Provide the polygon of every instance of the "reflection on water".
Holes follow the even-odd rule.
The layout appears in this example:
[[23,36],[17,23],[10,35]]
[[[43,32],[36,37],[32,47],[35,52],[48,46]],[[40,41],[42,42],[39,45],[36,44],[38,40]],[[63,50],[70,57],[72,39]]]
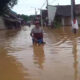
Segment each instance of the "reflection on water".
[[71,50],[73,50],[74,62],[74,73],[75,71],[74,76],[74,80],[79,80],[78,75],[78,60],[77,47],[77,38],[75,36],[73,39],[73,49]]
[[32,46],[32,41],[30,36],[30,32],[32,27],[28,28],[29,27],[25,27],[25,31],[24,29],[18,30],[1,30],[0,33],[0,80],[80,80],[80,76],[79,78],[80,72],[80,68],[79,70],[80,64],[80,60],[78,59],[80,56],[79,51],[80,53],[80,31],[76,36],[71,32],[71,28],[67,27],[52,30],[53,29],[48,28],[44,28],[44,41],[47,43],[44,46],[40,45],[41,46],[33,45]]
[[43,69],[43,65],[45,58],[44,52],[44,48],[43,45],[34,45],[33,47],[34,59],[34,63],[37,64],[38,64],[39,68]]

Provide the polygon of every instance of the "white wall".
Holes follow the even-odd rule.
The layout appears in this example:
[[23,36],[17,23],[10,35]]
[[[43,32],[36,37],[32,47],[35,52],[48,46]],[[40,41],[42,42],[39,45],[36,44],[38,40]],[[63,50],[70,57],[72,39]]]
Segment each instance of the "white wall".
[[58,7],[50,6],[49,4],[48,9],[48,13],[49,25],[51,25],[51,22],[54,20],[57,8]]

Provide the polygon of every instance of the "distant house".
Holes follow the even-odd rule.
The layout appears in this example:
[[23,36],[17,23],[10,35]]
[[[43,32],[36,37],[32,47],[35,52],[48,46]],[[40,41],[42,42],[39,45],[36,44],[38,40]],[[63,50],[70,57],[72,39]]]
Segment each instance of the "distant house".
[[48,11],[46,10],[41,10],[42,17],[43,23],[44,26],[46,24],[47,26],[48,22]]
[[[66,26],[70,26],[71,24],[71,5],[63,5],[53,6],[49,5],[48,8],[49,10],[48,11],[49,23],[52,24],[50,23],[55,21],[55,20],[59,21],[62,25]],[[80,5],[76,5],[76,9],[75,7],[76,11],[76,15],[78,20],[79,25],[80,23]]]

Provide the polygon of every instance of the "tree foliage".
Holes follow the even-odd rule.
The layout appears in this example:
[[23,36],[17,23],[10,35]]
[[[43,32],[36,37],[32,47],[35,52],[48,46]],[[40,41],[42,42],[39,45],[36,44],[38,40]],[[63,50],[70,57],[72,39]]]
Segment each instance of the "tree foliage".
[[9,7],[12,7],[17,4],[17,0],[10,0],[8,4]]
[[30,15],[30,16],[22,14],[21,17],[26,21],[31,21],[35,19],[35,15]]
[[28,21],[29,20],[29,16],[25,15],[22,14],[21,17],[26,21]]
[[10,8],[17,4],[17,0],[0,0],[0,13],[4,11],[5,11],[6,8]]

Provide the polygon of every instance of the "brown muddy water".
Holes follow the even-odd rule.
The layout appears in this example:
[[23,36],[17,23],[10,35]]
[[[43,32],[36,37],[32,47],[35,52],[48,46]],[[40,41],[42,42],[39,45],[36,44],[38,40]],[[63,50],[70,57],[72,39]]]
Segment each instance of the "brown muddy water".
[[47,43],[43,46],[37,46],[39,45],[34,46],[32,45],[32,41],[30,35],[31,28],[30,28],[26,26],[19,30],[1,30],[0,33],[0,80],[80,80],[80,32],[77,33],[79,34],[74,35],[72,32],[70,27],[64,27],[57,29],[44,28],[44,41]]

